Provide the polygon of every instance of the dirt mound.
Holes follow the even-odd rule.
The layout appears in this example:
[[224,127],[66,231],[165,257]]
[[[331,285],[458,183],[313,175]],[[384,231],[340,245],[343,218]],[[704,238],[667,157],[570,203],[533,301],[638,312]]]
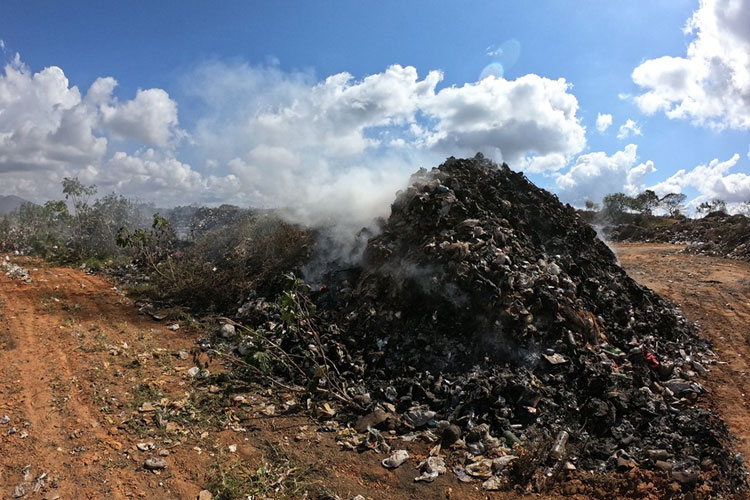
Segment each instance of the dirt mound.
[[[744,467],[732,452],[727,428],[714,414],[696,404],[704,390],[697,378],[713,360],[709,346],[668,302],[631,280],[617,263],[615,256],[574,210],[506,166],[498,166],[480,156],[467,160],[450,159],[436,169],[416,173],[411,187],[399,194],[379,234],[369,239],[361,268],[332,275],[327,287],[313,295],[318,312],[290,328],[281,326],[290,313],[258,299],[242,308],[258,326],[255,335],[266,335],[292,355],[297,370],[342,388],[370,413],[357,427],[396,430],[400,434],[413,431],[465,451],[452,471],[461,478],[481,477],[487,490],[511,484],[531,484],[537,489],[572,470],[623,472],[647,468],[680,491],[727,493],[744,489]],[[494,457],[503,467],[481,462]],[[331,362],[336,370],[320,370]]]

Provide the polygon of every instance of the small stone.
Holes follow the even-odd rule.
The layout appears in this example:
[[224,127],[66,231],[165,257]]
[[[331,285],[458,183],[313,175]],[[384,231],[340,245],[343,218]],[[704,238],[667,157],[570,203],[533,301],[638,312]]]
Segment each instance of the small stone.
[[11,419],[10,418],[8,415],[6,415],[1,418],[0,419],[0,424],[5,425],[9,423]]
[[233,325],[229,324],[224,324],[221,328],[221,333],[222,337],[226,339],[234,337],[236,334],[236,329]]
[[144,468],[151,470],[161,470],[166,469],[167,465],[166,461],[163,459],[150,458],[144,461]]
[[24,486],[23,485],[19,485],[15,487],[13,494],[12,493],[13,498],[18,498],[22,497],[26,495],[26,491]]
[[659,469],[665,471],[671,471],[674,465],[670,462],[659,460],[655,461],[655,466]]
[[199,493],[198,500],[213,500],[213,495],[210,491],[206,490],[203,490]]
[[648,449],[646,453],[649,459],[656,460],[664,460],[668,459],[670,455],[668,451],[663,449],[654,449],[650,450]]
[[155,446],[153,442],[142,442],[136,444],[137,449],[141,451],[147,451],[152,450]]
[[237,446],[236,444],[232,444],[228,446],[228,449],[230,453],[235,453],[237,450]]
[[58,493],[50,491],[51,492],[48,492],[44,495],[43,500],[57,500],[61,497],[60,496]]
[[139,408],[140,413],[141,412],[152,412],[156,410],[155,406],[152,403],[148,402],[144,402]]
[[201,372],[201,370],[199,367],[195,366],[191,368],[187,371],[187,372],[190,377],[194,378],[198,377]]
[[693,471],[672,471],[672,478],[676,481],[683,484],[692,484],[697,482],[698,478],[698,474]]
[[169,326],[168,325],[168,329],[172,331],[176,331],[180,329],[180,325],[176,323]]
[[182,429],[180,425],[174,422],[167,422],[165,429],[168,433],[173,433],[181,431]]

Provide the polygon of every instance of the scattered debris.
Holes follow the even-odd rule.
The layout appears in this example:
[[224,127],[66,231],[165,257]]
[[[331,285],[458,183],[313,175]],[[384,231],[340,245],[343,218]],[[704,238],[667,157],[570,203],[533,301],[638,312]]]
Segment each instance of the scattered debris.
[[422,473],[422,474],[414,479],[415,482],[432,482],[440,475],[446,473],[447,469],[444,459],[437,457],[428,457],[425,461],[420,463],[417,467]]
[[150,458],[145,460],[144,467],[149,470],[162,470],[167,468],[167,462],[163,459]]
[[6,255],[4,259],[0,259],[0,270],[5,272],[6,275],[11,279],[22,281],[23,283],[28,284],[32,282],[29,270],[26,269],[10,261],[10,257]]
[[[411,186],[397,196],[388,219],[381,221],[378,233],[370,235],[359,267],[332,270],[315,289],[296,280],[278,302],[255,296],[240,308],[248,327],[242,335],[218,340],[244,360],[254,357],[256,364],[237,364],[270,383],[301,386],[317,395],[308,405],[321,419],[348,421],[347,411],[355,410],[354,429],[335,423],[339,444],[353,450],[390,448],[380,432],[391,431],[405,440],[419,440],[461,451],[466,461],[452,468],[461,481],[481,479],[486,490],[503,488],[518,463],[546,478],[551,470],[617,471],[632,462],[646,469],[659,470],[646,451],[665,448],[680,471],[698,470],[707,458],[718,473],[681,483],[687,492],[704,481],[714,496],[744,488],[745,466],[734,459],[729,432],[719,417],[697,403],[705,390],[697,380],[701,367],[712,364],[710,347],[672,304],[632,280],[618,264],[615,256],[573,209],[504,165],[499,167],[479,156],[469,160],[450,159],[438,168],[414,174]],[[384,467],[396,467],[409,457],[398,452],[383,460]],[[256,363],[269,357],[280,361],[264,372]],[[532,488],[542,489],[547,480],[533,482]],[[546,445],[546,453],[530,454]],[[514,477],[535,477],[528,472]]]
[[387,468],[391,469],[400,467],[403,464],[408,460],[409,456],[408,452],[405,450],[398,450],[389,457],[382,461],[382,465]]

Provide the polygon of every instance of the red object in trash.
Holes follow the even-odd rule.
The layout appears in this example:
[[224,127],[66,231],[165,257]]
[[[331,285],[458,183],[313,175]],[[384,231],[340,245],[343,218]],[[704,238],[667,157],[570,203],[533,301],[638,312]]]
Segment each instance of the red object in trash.
[[650,368],[655,369],[660,365],[659,361],[658,361],[653,353],[647,351],[645,354],[645,359]]

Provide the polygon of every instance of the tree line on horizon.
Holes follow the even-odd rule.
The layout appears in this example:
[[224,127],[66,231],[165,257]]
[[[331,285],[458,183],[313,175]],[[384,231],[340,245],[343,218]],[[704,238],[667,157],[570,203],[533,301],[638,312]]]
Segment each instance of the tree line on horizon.
[[[600,204],[590,200],[585,201],[585,210],[600,213],[611,218],[616,219],[623,214],[632,213],[650,216],[659,211],[671,217],[683,217],[686,210],[685,202],[688,197],[683,193],[669,193],[660,197],[652,190],[646,190],[633,197],[621,192],[613,193],[605,196]],[[716,212],[727,213],[727,203],[719,198],[701,202],[695,209],[697,214],[704,215]],[[750,202],[743,202],[737,207],[737,211],[746,215],[750,212]]]

